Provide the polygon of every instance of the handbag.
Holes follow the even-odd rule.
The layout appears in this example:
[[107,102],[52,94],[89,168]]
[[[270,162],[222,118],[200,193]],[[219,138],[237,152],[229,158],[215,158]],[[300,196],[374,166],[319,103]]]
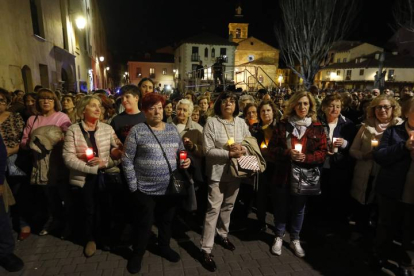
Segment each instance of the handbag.
[[[291,162],[290,185],[291,194],[296,195],[321,195],[320,178],[321,173],[318,167],[307,167],[301,166],[295,162]],[[287,148],[291,150],[291,139],[288,135],[287,142]]]
[[168,159],[164,150],[160,142],[155,134],[151,128],[147,123],[145,123],[154,137],[158,143],[160,147],[169,169],[170,175],[170,180],[169,185],[167,188],[166,195],[177,196],[181,196],[183,197],[188,195],[188,188],[191,184],[187,173],[179,169],[172,171],[172,169]]
[[[14,160],[9,160],[15,164],[10,164],[12,166],[16,166],[19,171],[17,176],[25,176],[23,175],[18,174],[22,172],[29,177],[33,168],[32,159],[32,154],[30,149],[24,149],[20,146],[19,149]],[[38,115],[36,115],[32,125],[32,129],[28,132],[30,133],[33,129],[33,127],[34,123],[38,120]],[[8,165],[9,166],[9,161],[7,161]],[[9,170],[9,175],[11,175],[10,172]]]
[[[18,157],[18,154],[13,154],[8,157],[6,161],[7,163],[7,171],[9,176],[18,177],[23,176],[27,176],[26,172],[20,168],[16,165],[16,161]],[[28,163],[30,167],[30,162]],[[30,160],[30,159],[28,160],[29,162]],[[26,169],[28,169],[27,167]]]

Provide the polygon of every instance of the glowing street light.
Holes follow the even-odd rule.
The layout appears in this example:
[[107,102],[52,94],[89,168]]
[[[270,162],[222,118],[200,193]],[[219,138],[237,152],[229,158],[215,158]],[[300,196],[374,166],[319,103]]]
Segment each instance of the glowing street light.
[[110,69],[110,67],[106,67],[106,71],[109,71]]
[[77,28],[81,30],[85,28],[86,24],[86,19],[82,16],[78,16],[75,21]]
[[99,59],[102,63],[105,59],[104,56],[100,56]]

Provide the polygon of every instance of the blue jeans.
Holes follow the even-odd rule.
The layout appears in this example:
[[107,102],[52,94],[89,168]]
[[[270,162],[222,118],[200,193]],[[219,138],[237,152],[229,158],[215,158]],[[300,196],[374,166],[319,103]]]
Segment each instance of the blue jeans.
[[288,216],[290,216],[290,228],[289,226],[290,238],[292,240],[298,240],[300,239],[299,235],[301,231],[303,223],[305,207],[307,199],[307,196],[301,196],[291,195],[289,188],[284,189],[275,189],[274,196],[275,213],[274,217],[275,225],[275,232],[276,236],[282,238],[285,233],[286,229],[286,225],[288,220]]

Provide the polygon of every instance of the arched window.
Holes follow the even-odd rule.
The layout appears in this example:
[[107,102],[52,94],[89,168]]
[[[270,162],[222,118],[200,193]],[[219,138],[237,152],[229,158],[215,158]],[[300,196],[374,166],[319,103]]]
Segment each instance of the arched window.
[[31,70],[26,64],[21,70],[22,74],[22,76],[24,87],[26,93],[33,92],[33,84]]
[[215,50],[216,49],[212,48],[211,57],[214,58],[215,58]]
[[208,48],[206,47],[204,51],[204,57],[207,58],[208,58]]

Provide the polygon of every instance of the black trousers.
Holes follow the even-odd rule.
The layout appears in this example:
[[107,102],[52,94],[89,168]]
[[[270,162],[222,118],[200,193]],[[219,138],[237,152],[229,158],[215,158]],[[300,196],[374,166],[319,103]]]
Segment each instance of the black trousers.
[[4,196],[0,196],[0,258],[4,257],[12,253],[13,253],[14,247],[15,245],[13,236],[12,231],[11,222],[8,213],[6,213],[3,197]]
[[132,195],[132,203],[134,211],[133,240],[133,248],[134,254],[140,255],[144,255],[150,236],[152,226],[155,220],[158,231],[158,245],[161,247],[167,247],[169,246],[172,233],[171,227],[175,212],[176,207],[178,203],[177,199],[167,196],[158,196],[148,195],[136,190]]
[[109,191],[100,191],[98,185],[98,177],[95,175],[88,175],[85,184],[81,190],[84,208],[84,213],[85,221],[84,228],[84,234],[85,242],[99,240],[104,243],[108,243],[110,238],[111,225],[113,209],[112,206],[112,199]]
[[[381,195],[377,195],[379,216],[378,223],[377,232],[374,246],[375,252],[381,259],[390,259],[407,266],[411,264],[411,258],[407,252],[410,248],[410,245],[413,238],[414,226],[414,205],[403,203],[395,199]],[[402,246],[394,247],[392,244],[396,231],[402,226]]]

